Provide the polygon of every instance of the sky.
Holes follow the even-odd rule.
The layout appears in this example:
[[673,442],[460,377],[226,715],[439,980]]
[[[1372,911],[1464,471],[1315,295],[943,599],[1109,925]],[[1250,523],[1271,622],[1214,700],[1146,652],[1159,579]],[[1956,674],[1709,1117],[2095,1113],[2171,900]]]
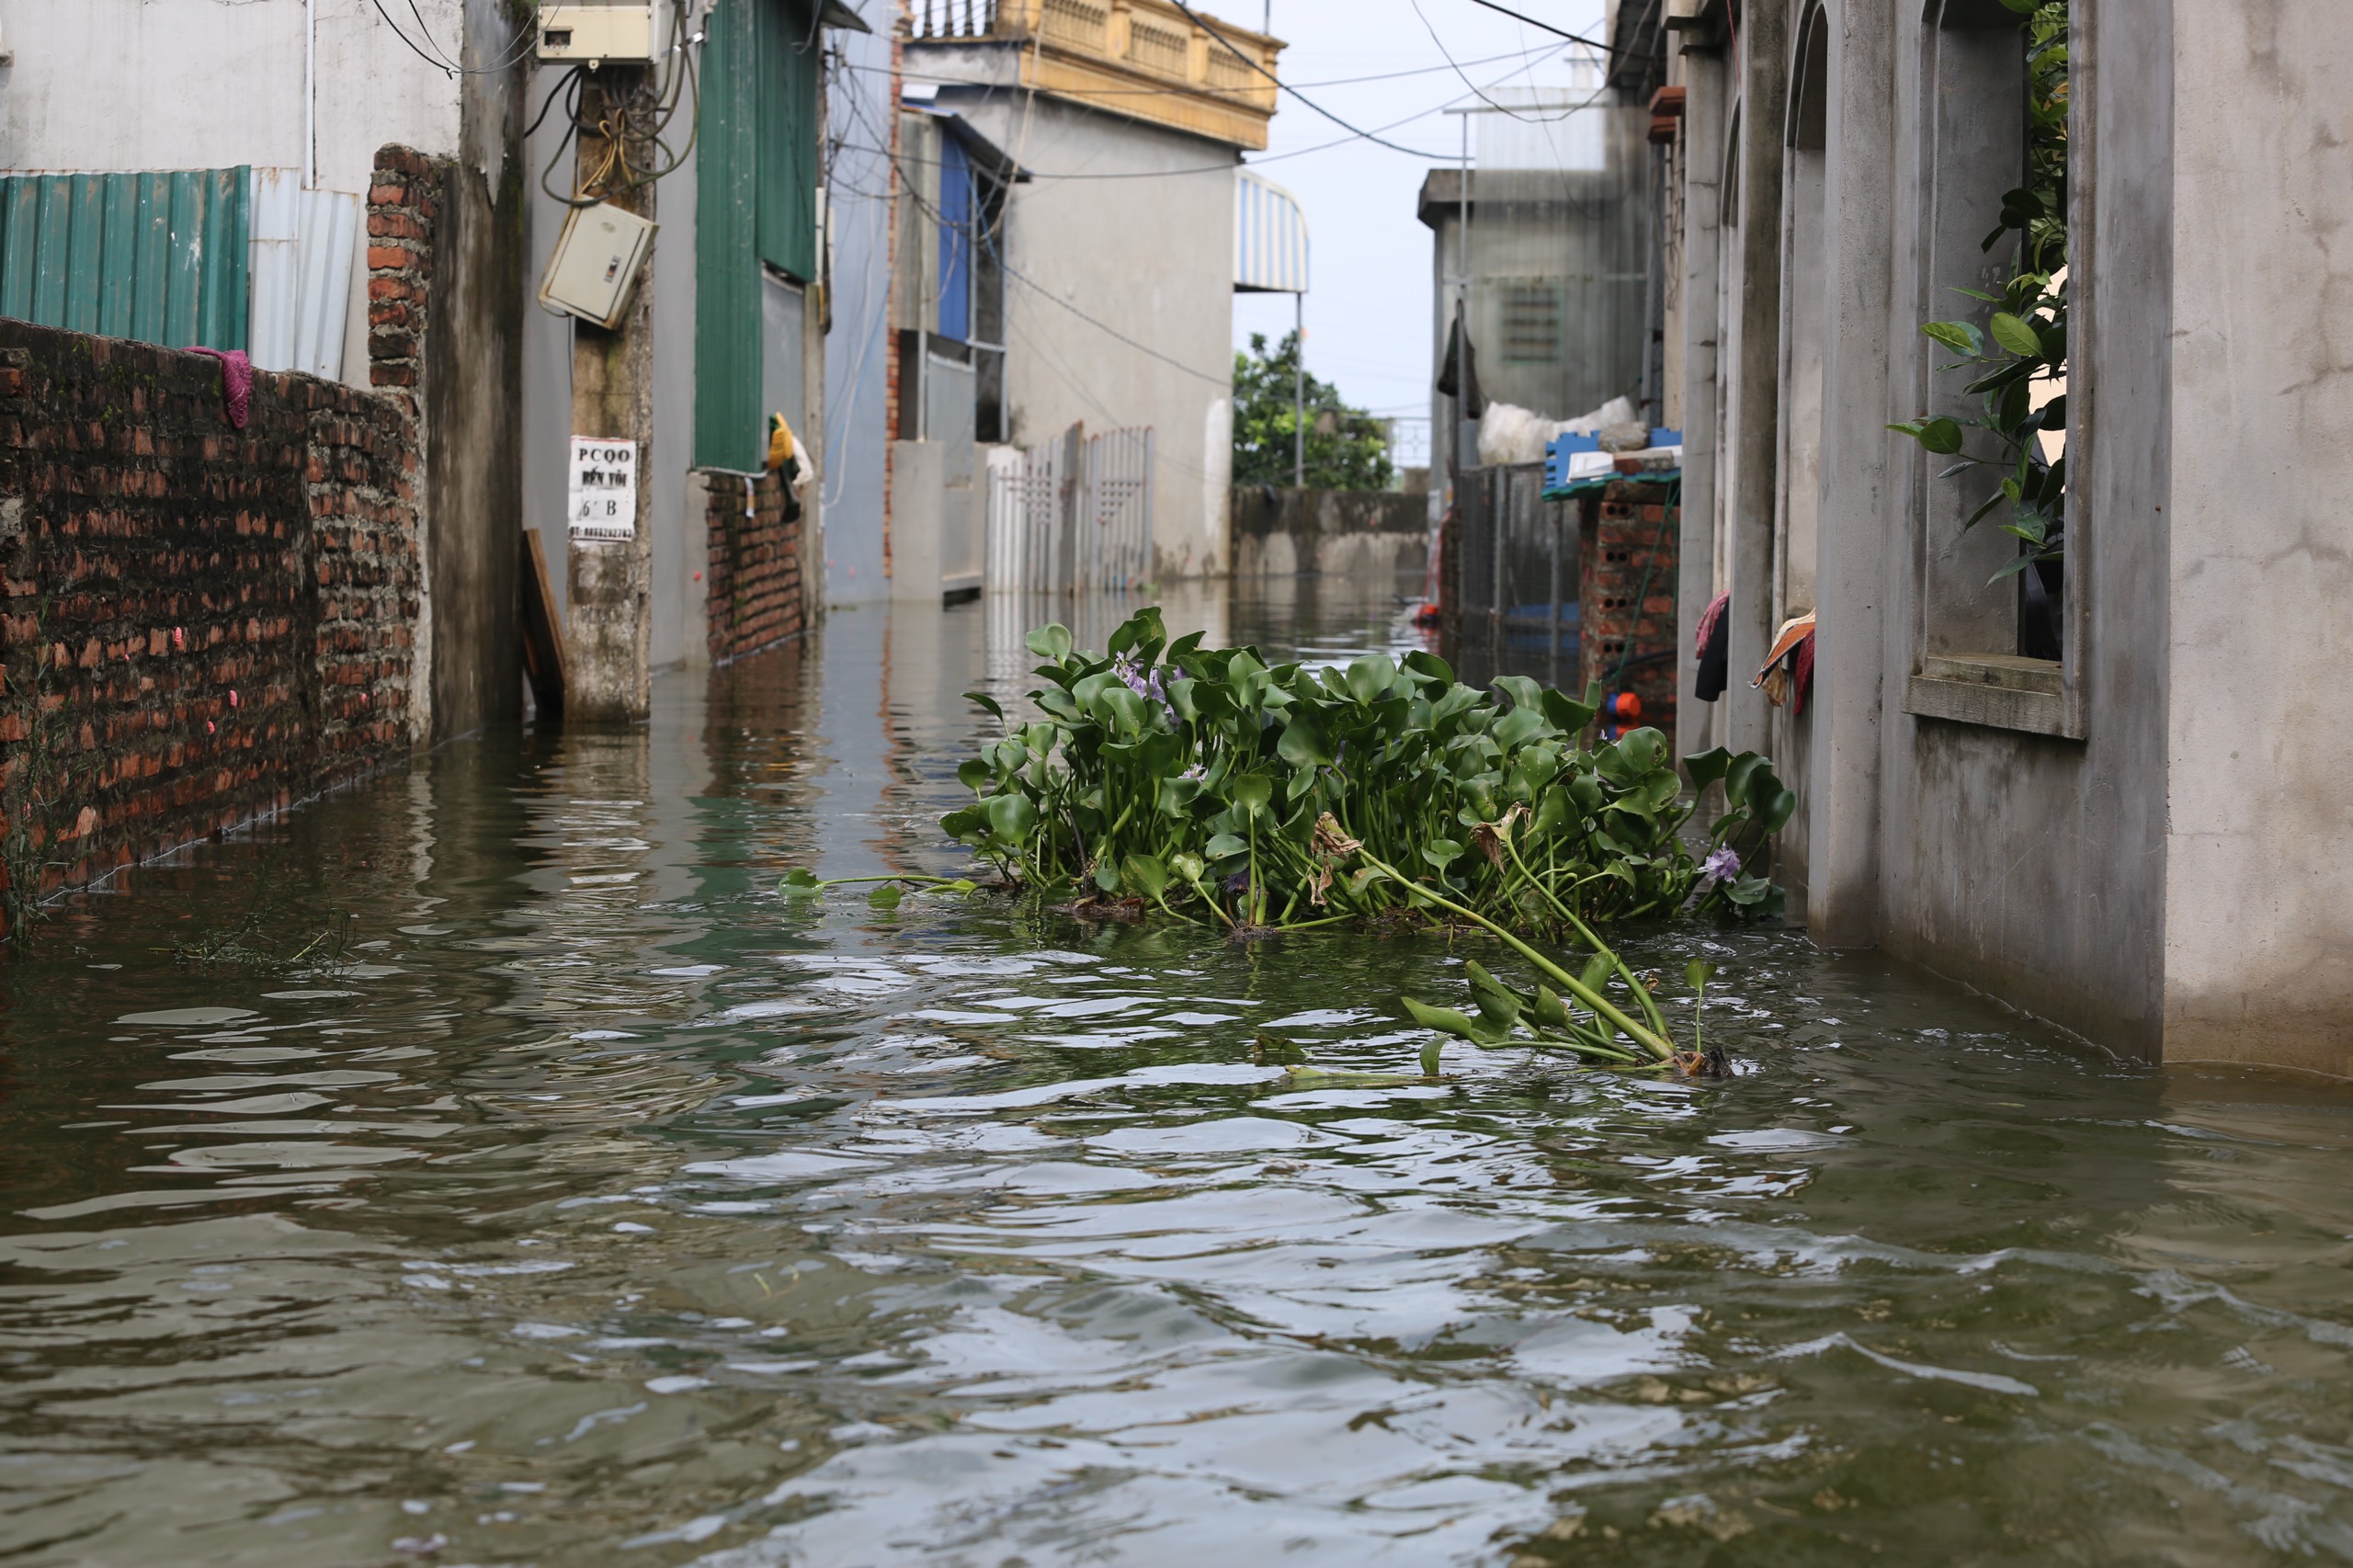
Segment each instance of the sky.
[[[1474,100],[1467,85],[1567,85],[1572,44],[1467,0],[1211,0],[1211,13],[1255,28],[1264,21],[1287,44],[1277,67],[1285,83],[1341,119],[1406,148],[1441,153],[1436,160],[1410,156],[1357,138],[1287,92],[1272,122],[1269,148],[1245,159],[1301,199],[1311,235],[1311,287],[1305,301],[1307,369],[1337,387],[1346,401],[1381,415],[1427,415],[1430,397],[1431,233],[1415,215],[1419,185],[1434,163],[1454,164],[1461,146],[1461,118],[1441,111]],[[1294,302],[1289,295],[1242,295],[1234,299],[1235,346],[1245,348],[1253,331],[1276,340],[1292,327]],[[1505,0],[1510,8],[1586,37],[1599,37],[1605,0]]]

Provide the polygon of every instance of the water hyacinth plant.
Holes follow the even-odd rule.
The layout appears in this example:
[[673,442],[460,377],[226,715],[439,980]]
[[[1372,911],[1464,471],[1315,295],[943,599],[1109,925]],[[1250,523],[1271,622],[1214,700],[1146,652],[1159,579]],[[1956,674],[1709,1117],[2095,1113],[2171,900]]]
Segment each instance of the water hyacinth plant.
[[1596,924],[1694,909],[1757,915],[1778,912],[1779,890],[1748,869],[1795,804],[1762,756],[1716,751],[1686,760],[1695,787],[1722,783],[1728,809],[1708,830],[1706,855],[1696,858],[1680,835],[1693,810],[1660,732],[1640,728],[1608,744],[1587,745],[1600,695],[1579,701],[1523,676],[1500,676],[1485,693],[1458,682],[1446,663],[1427,653],[1364,655],[1342,669],[1267,665],[1254,649],[1203,650],[1199,633],[1170,642],[1156,608],[1124,622],[1101,655],[1075,650],[1067,629],[1049,624],[1028,638],[1046,684],[1029,694],[1041,718],[1016,722],[988,696],[970,694],[1004,724],[1002,736],[958,770],[974,802],[945,817],[943,826],[1021,885],[1142,901],[1177,917],[1241,928],[1289,928],[1418,914],[1553,937]]
[[[1761,755],[1718,750],[1685,759],[1696,791],[1721,783],[1727,805],[1697,858],[1681,835],[1693,810],[1660,732],[1639,728],[1607,744],[1587,744],[1600,693],[1577,701],[1526,677],[1500,676],[1485,693],[1461,684],[1434,654],[1364,655],[1342,669],[1267,665],[1254,649],[1203,650],[1198,633],[1170,642],[1155,608],[1122,624],[1101,656],[1075,649],[1066,628],[1049,624],[1028,638],[1046,684],[1029,694],[1042,718],[1015,722],[992,698],[969,694],[1004,725],[1001,737],[958,770],[975,800],[942,824],[1019,885],[1146,903],[1178,918],[1246,931],[1412,918],[1483,928],[1518,952],[1542,977],[1532,994],[1513,992],[1479,965],[1469,965],[1477,1016],[1404,1000],[1405,1010],[1425,1026],[1478,1045],[1556,1049],[1594,1065],[1699,1070],[1706,1059],[1676,1044],[1650,989],[1593,929],[1608,921],[1708,911],[1751,916],[1778,913],[1780,892],[1748,868],[1796,803]],[[1591,956],[1574,974],[1529,938],[1574,941]]]

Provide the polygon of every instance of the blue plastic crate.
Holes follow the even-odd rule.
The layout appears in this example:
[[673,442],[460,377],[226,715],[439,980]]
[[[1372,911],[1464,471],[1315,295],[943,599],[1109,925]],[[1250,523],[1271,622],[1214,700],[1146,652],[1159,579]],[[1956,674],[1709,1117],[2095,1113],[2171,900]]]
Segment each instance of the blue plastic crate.
[[1548,444],[1544,482],[1546,489],[1556,489],[1568,484],[1568,458],[1570,454],[1598,451],[1598,438],[1592,435],[1563,434]]

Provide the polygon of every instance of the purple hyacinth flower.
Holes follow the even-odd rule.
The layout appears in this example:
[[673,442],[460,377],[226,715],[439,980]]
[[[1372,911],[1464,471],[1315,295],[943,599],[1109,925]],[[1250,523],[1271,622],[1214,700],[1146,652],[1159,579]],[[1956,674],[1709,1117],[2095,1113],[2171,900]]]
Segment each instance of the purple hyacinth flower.
[[1703,883],[1734,881],[1741,871],[1741,856],[1728,846],[1719,847],[1707,857],[1701,867]]

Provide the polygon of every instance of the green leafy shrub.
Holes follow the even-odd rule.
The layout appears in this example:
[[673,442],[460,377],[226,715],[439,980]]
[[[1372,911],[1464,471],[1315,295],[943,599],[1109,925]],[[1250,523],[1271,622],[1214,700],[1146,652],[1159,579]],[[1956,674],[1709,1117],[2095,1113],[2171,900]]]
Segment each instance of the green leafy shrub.
[[1170,642],[1155,608],[1122,624],[1101,656],[1074,649],[1068,630],[1050,624],[1028,638],[1046,684],[1029,694],[1042,718],[1015,722],[992,698],[970,695],[1004,724],[1002,735],[958,770],[974,801],[943,819],[943,827],[1021,884],[1146,901],[1173,915],[1240,927],[1298,926],[1406,915],[1450,917],[1516,934],[1591,936],[1590,925],[1699,908],[1756,917],[1779,913],[1780,892],[1748,869],[1796,804],[1762,756],[1716,751],[1687,760],[1697,787],[1722,783],[1729,809],[1707,831],[1708,854],[1696,858],[1681,835],[1693,810],[1660,732],[1640,728],[1604,746],[1586,744],[1599,696],[1580,702],[1524,677],[1503,676],[1485,693],[1457,682],[1447,664],[1427,653],[1363,656],[1342,669],[1267,665],[1255,649],[1203,650],[1198,633]]

